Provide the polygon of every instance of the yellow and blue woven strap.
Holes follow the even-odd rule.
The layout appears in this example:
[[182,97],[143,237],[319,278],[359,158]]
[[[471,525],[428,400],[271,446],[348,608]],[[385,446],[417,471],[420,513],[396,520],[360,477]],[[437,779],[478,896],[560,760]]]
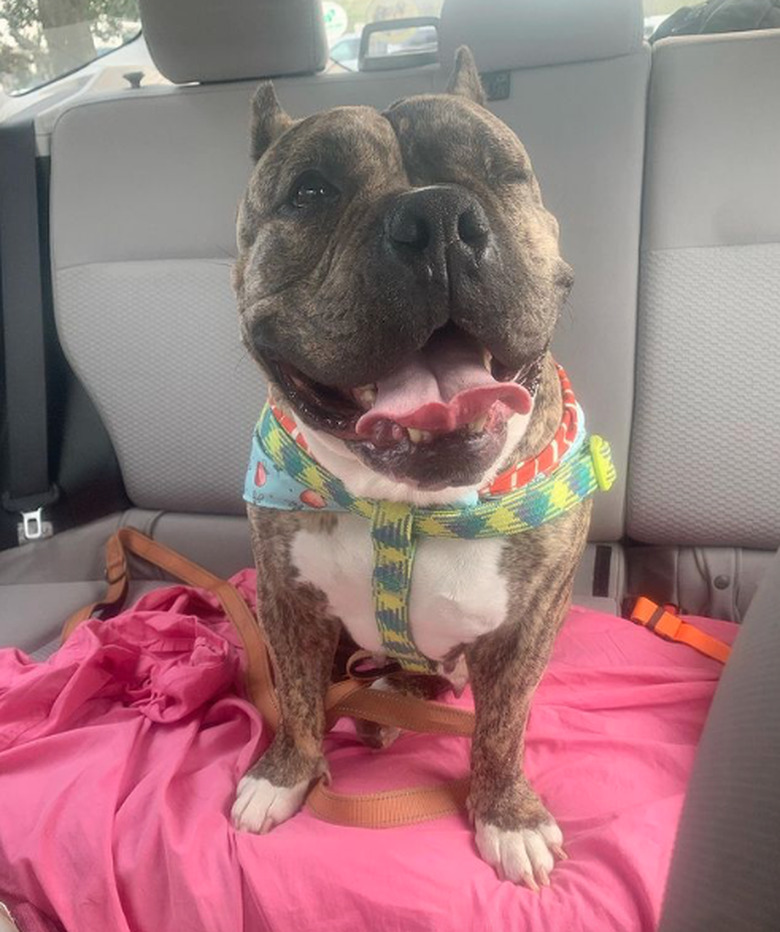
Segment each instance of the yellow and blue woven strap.
[[569,511],[599,490],[608,490],[617,478],[609,444],[600,437],[593,435],[587,439],[575,453],[565,460],[548,476],[542,475],[525,486],[496,498],[486,498],[474,506],[428,509],[417,509],[415,532],[428,536],[475,539],[517,535],[539,527]]
[[494,499],[488,498],[475,505],[440,508],[417,508],[408,504],[379,501],[352,496],[340,480],[313,460],[278,422],[270,407],[266,406],[258,423],[257,434],[262,449],[275,466],[321,496],[327,508],[351,512],[371,520],[374,551],[373,591],[376,622],[382,638],[384,652],[412,672],[430,672],[433,666],[416,648],[409,631],[409,601],[416,542],[419,535],[438,537],[474,539],[516,535],[537,528],[570,510],[599,490],[609,490],[616,477],[609,444],[598,436],[591,436],[580,448],[561,463],[550,476],[542,475],[525,486]]
[[[562,462],[550,476],[542,475],[525,486],[496,498],[488,498],[474,505],[414,509],[414,530],[417,535],[472,539],[520,534],[540,526],[570,510],[597,491],[609,489],[616,478],[609,443],[594,434],[584,442],[579,449]],[[264,451],[277,467],[323,497],[327,507],[349,511],[370,520],[374,516],[375,500],[352,496],[340,480],[312,459],[279,423],[267,405],[258,423],[259,441]]]
[[382,640],[383,652],[399,662],[404,669],[412,672],[431,673],[435,666],[417,650],[410,632],[409,609],[413,566],[416,547],[415,521],[414,508],[404,503],[376,501],[371,526],[374,554],[374,566],[372,583],[376,623]]
[[307,488],[317,493],[323,498],[327,509],[350,511],[370,520],[373,514],[373,502],[352,496],[337,477],[319,465],[290,435],[278,421],[270,406],[266,403],[258,421],[255,435],[261,450],[279,470],[295,479]]

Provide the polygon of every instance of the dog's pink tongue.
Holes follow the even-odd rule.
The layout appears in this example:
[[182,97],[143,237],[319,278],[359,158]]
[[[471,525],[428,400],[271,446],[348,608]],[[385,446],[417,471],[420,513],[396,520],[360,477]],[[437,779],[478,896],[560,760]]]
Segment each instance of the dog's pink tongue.
[[532,400],[528,391],[515,383],[498,381],[485,369],[479,344],[470,338],[454,333],[448,333],[435,337],[394,372],[377,383],[377,397],[374,406],[357,421],[356,430],[359,436],[369,437],[381,422],[393,422],[402,426],[431,431],[452,431],[488,413],[496,402],[501,402],[516,413],[527,414],[531,408]]

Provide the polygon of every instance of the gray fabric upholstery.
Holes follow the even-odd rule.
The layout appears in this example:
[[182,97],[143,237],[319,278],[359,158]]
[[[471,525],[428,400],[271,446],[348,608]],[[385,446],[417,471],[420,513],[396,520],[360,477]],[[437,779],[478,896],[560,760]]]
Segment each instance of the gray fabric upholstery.
[[[780,456],[780,434],[767,423],[770,387],[776,379],[780,354],[780,242],[768,244],[662,249],[649,251],[643,260],[637,367],[638,407],[632,448],[631,535],[640,540],[676,544],[721,544],[772,549],[780,543],[780,496],[775,494]],[[780,152],[780,116],[778,112],[778,148]],[[780,187],[780,162],[776,181]],[[780,66],[777,90],[780,95]]]
[[[235,251],[235,223],[237,206],[250,173],[249,146],[250,103],[257,81],[201,87],[153,88],[104,97],[65,109],[53,125],[51,144],[52,170],[51,235],[55,270],[102,262],[180,259],[231,261]],[[306,115],[328,106],[366,104],[384,108],[399,97],[433,90],[437,67],[377,76],[366,75],[326,75],[274,81],[282,101],[293,115]],[[106,204],[111,206],[110,222],[106,222]]]
[[513,73],[511,100],[494,102],[490,107],[516,130],[527,147],[540,181],[545,203],[560,221],[562,254],[574,269],[575,285],[556,332],[553,351],[566,368],[586,412],[589,429],[610,439],[619,479],[609,494],[596,497],[591,535],[594,540],[619,540],[624,531],[624,499],[633,398],[637,276],[646,88],[650,62],[646,47],[636,53],[610,60],[522,70]]
[[780,683],[776,666],[780,651],[780,558],[778,554],[750,608],[716,694],[699,747],[681,819],[659,932],[773,932],[780,928],[780,888],[777,882],[780,848]]
[[[45,659],[56,645],[64,621],[76,609],[97,599],[105,592],[104,549],[107,539],[120,527],[134,527],[225,578],[253,564],[246,517],[163,513],[133,509],[59,534],[52,538],[0,553],[0,646],[14,646],[33,654],[36,659]],[[170,583],[159,570],[142,561],[131,558],[131,587],[127,604],[131,604],[143,593]]]
[[3,606],[2,594],[8,586],[42,583],[96,582],[104,579],[104,545],[107,540],[121,525],[122,515],[114,514],[90,523],[82,525],[60,533],[49,539],[45,539],[19,547],[0,552],[0,612]]
[[691,36],[663,40],[654,46],[648,139],[646,214],[644,218],[644,248],[648,250],[776,242],[780,237],[780,189],[776,153],[780,144],[780,116],[775,106],[778,88],[780,29],[720,35]]
[[632,595],[644,595],[659,603],[670,602],[681,607],[685,613],[712,617],[738,622],[742,621],[766,569],[773,559],[773,552],[722,547],[695,547],[649,546],[628,548],[626,591]]
[[[235,250],[235,212],[249,173],[249,101],[256,84],[252,83],[200,88],[169,89],[102,98],[66,110],[55,123],[51,143],[52,170],[51,235],[55,269],[105,262],[178,259],[203,259],[229,262]],[[110,222],[106,222],[106,209],[110,204]]]
[[497,0],[487,3],[470,0],[445,0],[441,14],[440,35],[440,61],[449,64],[456,48],[463,43],[470,46],[482,71],[510,70],[610,58],[637,52],[642,45],[643,27],[642,4],[637,0]]
[[57,638],[66,618],[77,609],[96,600],[104,588],[104,584],[98,581],[16,584],[12,585],[4,583],[0,587],[0,647],[16,647],[29,653]]
[[664,40],[655,48],[651,83],[637,365],[637,399],[631,457],[628,532],[636,539],[652,543],[725,545],[773,549],[780,543],[780,498],[776,495],[780,437],[767,419],[768,391],[775,381],[780,350],[780,159],[780,30],[760,33]]
[[97,264],[64,269],[58,277],[57,292],[63,345],[87,378],[98,410],[112,438],[130,499],[140,505],[190,512],[239,513],[243,507],[240,495],[252,428],[263,402],[263,384],[259,372],[239,342],[227,260],[179,260]]
[[[84,581],[104,583],[104,547],[108,538],[120,528],[133,527],[160,542],[171,547],[220,576],[227,577],[253,564],[246,519],[238,516],[179,514],[131,509],[61,533],[52,538],[0,553],[0,582],[5,586],[21,586],[39,583],[74,583]],[[160,572],[139,560],[132,568],[132,578],[140,580],[162,578]]]
[[320,0],[139,0],[145,40],[158,71],[174,83],[231,81],[251,78],[316,72],[324,68],[329,57]]

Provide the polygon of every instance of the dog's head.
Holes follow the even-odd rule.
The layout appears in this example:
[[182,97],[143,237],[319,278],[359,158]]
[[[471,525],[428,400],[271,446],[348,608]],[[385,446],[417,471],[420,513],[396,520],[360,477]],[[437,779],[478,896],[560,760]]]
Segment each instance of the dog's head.
[[238,258],[234,274],[244,342],[306,427],[339,439],[353,455],[379,473],[423,489],[476,484],[494,467],[505,446],[508,419],[530,412],[541,363],[573,277],[558,253],[558,224],[543,204],[527,153],[513,131],[483,107],[483,93],[471,53],[460,48],[447,94],[404,98],[382,113],[367,107],[340,107],[295,122],[281,110],[270,83],[261,84],[254,99],[252,142],[256,165],[238,215]]

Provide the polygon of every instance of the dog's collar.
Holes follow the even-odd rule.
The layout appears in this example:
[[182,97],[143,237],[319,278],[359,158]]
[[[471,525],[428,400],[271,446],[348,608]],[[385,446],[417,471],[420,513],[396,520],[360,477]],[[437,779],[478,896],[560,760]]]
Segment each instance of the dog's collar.
[[[577,401],[569,379],[562,366],[555,364],[561,387],[563,410],[560,424],[552,440],[540,453],[507,468],[477,492],[473,501],[462,501],[463,505],[474,504],[481,500],[515,490],[524,486],[541,474],[548,474],[560,464],[570,451],[584,440],[584,415]],[[309,447],[296,422],[269,398],[269,404],[274,415],[279,423],[304,451],[309,452]]]
[[435,666],[417,650],[409,630],[408,606],[416,541],[421,536],[474,539],[521,534],[540,526],[570,510],[600,489],[609,490],[616,476],[608,443],[598,436],[585,437],[582,413],[563,369],[558,367],[563,395],[562,419],[554,439],[540,454],[501,473],[486,489],[481,490],[477,502],[432,508],[352,496],[339,479],[314,460],[293,421],[267,403],[254,431],[251,457],[243,497],[253,505],[290,510],[324,510],[352,512],[370,521],[374,548],[373,592],[376,620],[383,644],[383,653],[399,662],[403,668],[415,672],[432,672]]

